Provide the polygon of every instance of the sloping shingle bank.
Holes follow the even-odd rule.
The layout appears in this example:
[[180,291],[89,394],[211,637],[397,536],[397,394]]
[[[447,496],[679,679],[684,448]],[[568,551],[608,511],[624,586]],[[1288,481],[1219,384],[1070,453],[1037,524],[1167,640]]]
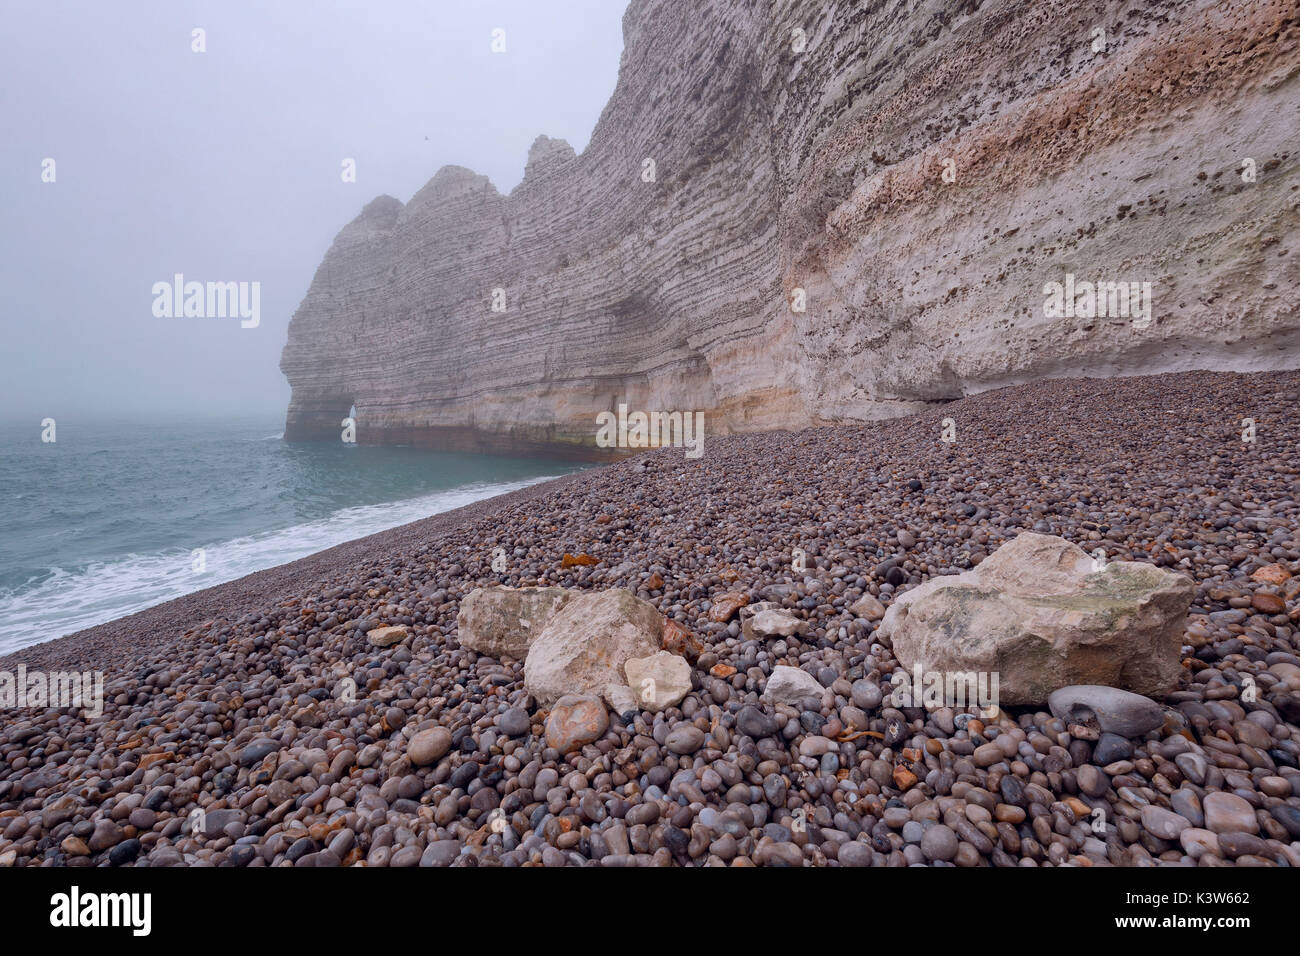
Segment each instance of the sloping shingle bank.
[[[7,658],[0,668],[72,666],[109,672],[103,716],[61,711],[16,711],[0,727],[0,863],[280,864],[705,863],[900,865],[907,862],[1140,864],[1151,858],[1299,864],[1300,580],[1300,373],[1187,373],[1127,379],[1050,381],[981,394],[923,415],[860,426],[709,438],[698,461],[670,448],[403,527]],[[873,638],[879,622],[848,610],[868,593],[887,607],[901,588],[972,565],[1024,529],[1051,532],[1116,559],[1148,561],[1188,574],[1197,584],[1184,640],[1184,674],[1160,728],[1136,739],[1096,733],[1031,708],[991,717],[889,708],[893,653]],[[690,692],[678,705],[626,722],[615,714],[596,742],[563,757],[547,749],[519,663],[474,655],[455,641],[459,600],[475,587],[496,583],[632,589],[701,641]],[[738,622],[708,613],[728,592],[777,603],[808,623],[785,638],[746,640]],[[821,701],[800,707],[764,702],[761,693],[776,666],[799,667],[824,687]],[[385,649],[369,645],[366,630],[403,624],[411,636]],[[561,568],[564,553],[592,556],[598,563]],[[504,575],[490,571],[496,547],[508,556]],[[942,419],[952,419],[957,441],[940,442]],[[188,832],[195,809],[203,810],[201,839]],[[1245,418],[1255,420],[1255,442],[1242,443]],[[791,570],[793,550],[805,552],[806,571]]]

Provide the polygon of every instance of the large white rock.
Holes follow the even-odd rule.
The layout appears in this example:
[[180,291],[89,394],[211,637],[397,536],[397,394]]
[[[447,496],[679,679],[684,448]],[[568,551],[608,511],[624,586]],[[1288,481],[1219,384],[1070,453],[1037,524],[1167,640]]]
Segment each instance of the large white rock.
[[479,653],[495,657],[509,657],[519,660],[525,659],[531,644],[541,632],[547,622],[576,592],[558,587],[530,587],[526,588],[492,587],[476,589],[462,599],[458,614],[458,638],[461,645]]
[[660,650],[664,618],[654,606],[625,590],[618,589],[599,592],[576,592],[548,621],[529,649],[525,663],[525,687],[541,705],[547,706],[566,694],[610,697],[606,689],[625,684],[624,667],[628,659],[652,656]]
[[1139,562],[1107,562],[1101,567],[1079,547],[1059,537],[1023,532],[971,571],[935,578],[895,598],[876,632],[891,642],[896,659],[910,672],[918,665],[926,672],[961,673],[980,672],[999,675],[1000,704],[1042,704],[1055,689],[1076,684],[1106,685],[1157,698],[1175,688],[1180,672],[1180,653],[1185,616],[1195,589],[1189,578]]
[[691,667],[684,658],[665,650],[661,650],[653,656],[627,659],[624,667],[628,685],[635,695],[639,707],[652,712],[658,712],[673,706],[680,702],[691,689]]

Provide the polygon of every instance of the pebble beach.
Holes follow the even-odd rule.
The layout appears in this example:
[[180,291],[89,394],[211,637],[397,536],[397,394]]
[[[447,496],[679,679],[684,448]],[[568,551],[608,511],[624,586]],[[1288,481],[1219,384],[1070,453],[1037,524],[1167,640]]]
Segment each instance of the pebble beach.
[[[903,419],[764,434],[709,435],[698,460],[670,447],[521,490],[351,543],[2,658],[0,669],[104,671],[104,711],[13,709],[0,726],[0,867],[31,866],[1085,866],[1297,866],[1300,855],[1300,373],[1194,373],[1044,381],[982,393]],[[969,570],[1022,531],[1056,535],[1115,560],[1150,562],[1195,582],[1178,688],[1163,699],[1163,725],[1134,738],[1071,724],[1042,707],[898,709],[888,699],[898,660],[875,632],[895,597],[933,577]],[[690,646],[691,691],[659,713],[610,714],[602,735],[564,754],[547,743],[546,710],[528,695],[520,661],[477,654],[457,642],[460,601],[474,589],[498,585],[628,590],[656,607]],[[747,640],[735,611],[748,602],[771,602],[808,624],[790,637]],[[774,667],[798,667],[821,684],[820,706],[772,705],[761,698]],[[403,639],[378,647],[366,635],[392,625]]]

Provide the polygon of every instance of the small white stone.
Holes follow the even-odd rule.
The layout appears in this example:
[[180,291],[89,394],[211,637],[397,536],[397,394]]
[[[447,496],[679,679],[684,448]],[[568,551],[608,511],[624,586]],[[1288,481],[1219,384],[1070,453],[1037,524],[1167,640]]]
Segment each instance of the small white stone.
[[370,644],[379,647],[387,647],[405,640],[408,635],[407,629],[403,626],[386,626],[367,631],[367,637]]
[[628,684],[636,698],[637,707],[653,712],[658,712],[679,703],[691,689],[691,667],[685,659],[668,651],[661,650],[652,656],[628,659],[624,665]]
[[759,638],[784,637],[789,637],[795,634],[804,634],[808,631],[809,623],[796,617],[792,613],[782,610],[765,610],[754,616],[750,625],[753,634]]
[[777,665],[773,670],[767,681],[762,697],[764,701],[773,704],[779,703],[794,704],[811,697],[820,700],[825,690],[815,678],[801,669],[785,665]]

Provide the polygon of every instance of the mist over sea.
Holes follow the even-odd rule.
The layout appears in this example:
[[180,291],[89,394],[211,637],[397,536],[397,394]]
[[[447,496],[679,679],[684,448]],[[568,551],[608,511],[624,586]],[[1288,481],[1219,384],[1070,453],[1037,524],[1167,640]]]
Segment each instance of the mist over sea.
[[443,453],[397,447],[377,448],[333,442],[288,444],[281,440],[282,418],[137,424],[57,421],[55,443],[42,443],[39,423],[0,424],[0,654],[57,637],[364,536],[575,470],[565,462]]

